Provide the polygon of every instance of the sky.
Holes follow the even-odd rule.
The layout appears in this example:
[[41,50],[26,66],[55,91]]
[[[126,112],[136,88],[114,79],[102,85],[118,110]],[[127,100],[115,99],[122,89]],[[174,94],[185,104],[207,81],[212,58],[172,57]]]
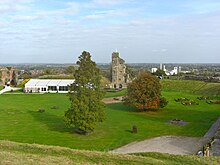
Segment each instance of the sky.
[[128,63],[220,63],[220,0],[0,0],[0,63],[75,63],[81,53],[85,50],[90,52],[93,60],[98,63],[111,63],[111,52],[118,51],[123,59]]

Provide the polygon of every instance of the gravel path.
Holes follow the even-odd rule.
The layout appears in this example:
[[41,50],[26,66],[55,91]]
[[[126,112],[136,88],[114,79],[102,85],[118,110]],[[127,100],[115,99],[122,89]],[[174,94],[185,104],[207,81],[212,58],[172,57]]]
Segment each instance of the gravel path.
[[10,87],[6,86],[5,87],[5,88],[1,90],[0,89],[0,94],[2,94],[6,92],[8,92],[12,90],[14,91],[22,89],[20,88],[15,88],[8,86]]
[[215,136],[215,134],[218,130],[220,127],[220,118],[218,118],[218,119],[211,127],[204,136],[206,138],[210,138],[214,136]]
[[[163,136],[145,140],[140,142],[134,142],[111,151],[109,152],[114,153],[128,153],[147,152],[156,152],[173,154],[180,155],[184,155],[195,154],[200,150],[202,149],[205,144],[207,144],[211,137],[215,136],[216,132],[220,129],[220,117],[210,128],[204,136],[205,137],[192,137],[172,136]],[[219,139],[215,139],[215,142],[211,152],[213,156],[214,155],[220,155],[220,150],[219,152],[220,146],[220,136],[219,134]]]
[[161,136],[163,137],[158,137],[150,139],[145,140],[140,142],[134,142],[120,148],[111,151],[111,153],[128,153],[147,152],[156,152],[174,154],[179,155],[183,155],[194,154],[199,150],[201,149],[204,143],[204,142],[203,138],[190,137],[170,136]]
[[111,98],[104,98],[102,101],[106,104],[118,103],[122,102],[122,97],[113,97]]

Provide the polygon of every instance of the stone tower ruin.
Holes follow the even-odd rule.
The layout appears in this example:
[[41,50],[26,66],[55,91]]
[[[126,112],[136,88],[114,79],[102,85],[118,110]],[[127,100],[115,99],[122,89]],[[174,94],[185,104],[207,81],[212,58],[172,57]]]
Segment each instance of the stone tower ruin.
[[112,78],[112,87],[117,88],[123,88],[127,86],[127,79],[128,75],[126,73],[126,68],[125,61],[119,57],[119,53],[117,52],[113,52],[112,55],[112,74],[111,72]]
[[18,77],[17,76],[17,70],[15,68],[9,67],[7,67],[0,70],[1,72],[1,77],[3,86],[4,85],[16,86],[17,84]]

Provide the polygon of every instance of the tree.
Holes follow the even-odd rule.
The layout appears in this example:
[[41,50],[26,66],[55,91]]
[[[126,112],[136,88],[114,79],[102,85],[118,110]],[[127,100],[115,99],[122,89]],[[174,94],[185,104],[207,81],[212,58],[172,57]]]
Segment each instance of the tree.
[[89,52],[84,51],[79,57],[77,63],[79,66],[78,70],[76,70],[74,75],[75,79],[75,83],[70,87],[69,98],[71,102],[71,106],[65,113],[64,119],[67,126],[75,128],[75,132],[76,131],[80,133],[85,134],[91,133],[94,129],[97,123],[104,120],[104,103],[102,102],[103,94],[100,88],[100,83],[101,77],[99,69],[96,67],[96,63],[91,60],[91,56]]
[[99,87],[104,88],[109,88],[109,86],[111,83],[108,78],[107,78],[103,76],[101,76],[101,80],[100,83],[101,81],[101,86]]
[[156,76],[162,76],[160,77],[166,76],[166,75],[165,71],[161,70],[162,69],[157,69],[157,71],[153,73],[152,74]]
[[31,79],[24,79],[21,84],[21,87],[24,88],[26,83]]
[[160,104],[161,90],[161,86],[158,78],[145,71],[141,71],[143,72],[140,72],[136,79],[135,79],[129,84],[128,85],[127,92],[127,96],[125,102],[125,104],[136,107],[137,108],[141,110],[154,109],[158,108],[159,106],[163,104]]

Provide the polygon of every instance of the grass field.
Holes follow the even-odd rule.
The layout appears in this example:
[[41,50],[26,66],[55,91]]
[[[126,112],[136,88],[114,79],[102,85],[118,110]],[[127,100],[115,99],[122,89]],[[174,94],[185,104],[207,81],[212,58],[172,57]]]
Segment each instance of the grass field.
[[120,96],[124,96],[125,95],[127,90],[125,89],[120,90],[122,91],[116,91],[112,90],[111,92],[106,92],[105,94],[105,98],[115,97]]
[[[186,97],[194,99],[198,96],[181,92],[164,92],[163,94],[169,101],[169,105],[163,110],[153,112],[135,112],[132,108],[127,107],[120,103],[116,104],[106,105],[106,120],[98,125],[94,133],[89,136],[83,136],[73,133],[71,129],[66,128],[63,119],[64,111],[68,109],[69,105],[68,97],[64,94],[45,94],[41,95],[35,94],[24,94],[18,95],[10,94],[0,95],[0,114],[1,118],[0,123],[0,139],[27,143],[33,143],[51,145],[63,146],[77,149],[81,149],[105,151],[124,145],[133,141],[137,141],[157,136],[168,135],[199,136],[204,134],[220,115],[219,105],[209,105],[202,101],[197,101],[201,104],[197,106],[184,106],[174,101],[174,98],[181,97]],[[179,118],[191,123],[182,127],[165,124],[165,123],[174,118]],[[138,126],[138,133],[133,135],[130,131],[133,125]],[[45,109],[44,113],[36,112],[40,109]],[[50,109],[54,106],[58,106],[60,109]]]
[[215,164],[220,164],[220,157],[208,157],[186,156],[181,156],[165,154],[155,153],[144,153],[132,155],[126,155],[112,154],[101,152],[77,150],[73,150],[66,148],[47,146],[37,145],[23,144],[6,141],[0,141],[0,164],[14,164],[18,165],[29,164],[35,165],[36,164],[45,164],[49,165],[60,164],[66,165],[73,164],[110,164],[115,165],[119,164],[130,165],[148,164],[155,165],[153,164],[162,165],[171,165],[169,164],[176,165],[182,164],[193,165],[198,164],[202,165]]
[[161,82],[163,91],[172,91],[188,93],[204,95],[211,96],[220,96],[220,83],[209,83],[202,81],[184,80],[162,80]]

